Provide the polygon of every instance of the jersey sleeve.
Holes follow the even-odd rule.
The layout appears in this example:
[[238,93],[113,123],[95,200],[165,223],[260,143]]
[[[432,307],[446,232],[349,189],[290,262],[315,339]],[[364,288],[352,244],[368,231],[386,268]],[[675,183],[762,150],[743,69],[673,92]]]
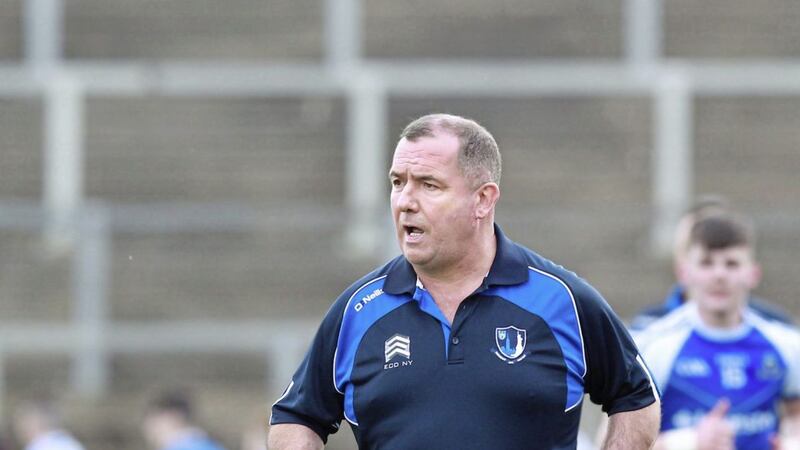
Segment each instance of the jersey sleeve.
[[778,352],[786,367],[786,373],[781,393],[781,397],[786,400],[794,400],[800,398],[800,332],[797,327],[791,326],[774,321],[769,321],[764,319],[759,316],[750,316],[750,320],[754,323],[759,330],[771,343]]
[[610,415],[620,412],[638,410],[658,401],[660,396],[651,374],[639,352],[636,345],[622,322],[599,293],[588,285],[583,285],[576,290],[576,304],[581,323],[587,363],[587,373],[585,379],[585,389],[593,402],[602,405],[602,410]]
[[787,373],[786,380],[783,387],[782,397],[786,400],[795,400],[800,399],[800,335],[796,328],[791,328],[787,334],[785,345],[785,349],[783,352],[787,367]]
[[329,435],[338,431],[343,415],[343,396],[336,389],[334,385],[333,363],[344,306],[340,299],[329,311],[320,326],[309,349],[286,390],[273,406],[270,425],[288,423],[304,425],[318,434],[324,443]]

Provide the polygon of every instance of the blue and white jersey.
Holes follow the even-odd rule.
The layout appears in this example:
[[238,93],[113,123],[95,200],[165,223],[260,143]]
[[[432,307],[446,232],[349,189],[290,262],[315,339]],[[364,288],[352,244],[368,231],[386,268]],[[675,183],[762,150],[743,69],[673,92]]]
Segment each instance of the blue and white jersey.
[[582,402],[585,392],[609,414],[643,408],[656,401],[658,393],[630,335],[599,294],[576,275],[507,239],[497,227],[497,254],[483,285],[461,303],[452,322],[446,319],[406,259],[402,255],[358,281],[340,296],[324,319],[310,349],[283,396],[273,405],[271,423],[293,423],[308,426],[324,440],[338,429],[341,419],[349,421],[360,449],[402,450],[417,449],[508,449],[575,450]]
[[800,398],[800,337],[796,330],[780,323],[762,318],[749,308],[745,309],[743,324],[733,329],[722,330],[709,328],[701,321],[696,305],[690,303],[679,308],[634,336],[639,347],[662,393],[662,420],[661,431],[695,426],[703,416],[709,412],[720,399],[727,398],[731,405],[727,418],[736,429],[736,448],[740,450],[770,450],[769,438],[779,428],[779,406],[781,399]]

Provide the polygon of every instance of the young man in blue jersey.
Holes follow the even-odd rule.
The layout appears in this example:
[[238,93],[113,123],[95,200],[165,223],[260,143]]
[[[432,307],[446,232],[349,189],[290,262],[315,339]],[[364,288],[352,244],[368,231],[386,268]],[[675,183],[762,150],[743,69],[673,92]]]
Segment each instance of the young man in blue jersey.
[[[754,258],[754,234],[748,221],[731,213],[721,212],[699,219],[691,229],[686,257],[680,269],[680,281],[687,288],[688,302],[636,334],[636,340],[662,392],[662,415],[661,432],[655,448],[661,450],[715,450],[730,449],[747,450],[798,450],[795,424],[800,416],[800,336],[795,329],[757,314],[748,306],[747,300],[760,279],[760,269]],[[785,433],[778,437],[781,420]]]
[[[733,211],[731,205],[727,199],[716,195],[705,195],[698,198],[691,207],[681,218],[676,227],[673,244],[673,268],[676,278],[680,277],[681,268],[687,256],[690,232],[695,222],[708,215]],[[687,300],[686,288],[678,281],[672,287],[666,297],[661,303],[647,306],[637,313],[630,322],[629,330],[640,330],[684,304]],[[792,317],[780,307],[755,296],[751,296],[748,300],[749,305],[755,313],[769,320],[774,320],[789,324],[794,324]]]
[[360,449],[402,450],[437,449],[575,450],[582,402],[585,392],[611,416],[606,450],[642,450],[650,448],[657,433],[659,411],[657,390],[629,334],[601,296],[578,276],[506,238],[494,221],[495,206],[500,196],[500,154],[494,138],[480,125],[462,117],[439,114],[419,118],[405,128],[397,145],[389,173],[392,211],[402,255],[362,278],[341,294],[326,315],[305,359],[272,409],[269,449],[322,449],[329,434],[337,431],[342,420],[349,422]]

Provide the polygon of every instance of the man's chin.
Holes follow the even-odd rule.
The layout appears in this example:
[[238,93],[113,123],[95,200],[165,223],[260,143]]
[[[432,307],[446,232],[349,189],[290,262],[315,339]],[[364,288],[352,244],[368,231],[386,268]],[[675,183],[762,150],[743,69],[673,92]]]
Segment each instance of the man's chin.
[[729,314],[736,311],[739,307],[735,300],[731,299],[723,299],[718,298],[708,301],[707,301],[705,309],[713,314],[718,315],[724,315]]
[[404,256],[412,265],[419,266],[424,266],[430,259],[429,255],[419,249],[413,248],[409,248],[403,245],[402,252]]

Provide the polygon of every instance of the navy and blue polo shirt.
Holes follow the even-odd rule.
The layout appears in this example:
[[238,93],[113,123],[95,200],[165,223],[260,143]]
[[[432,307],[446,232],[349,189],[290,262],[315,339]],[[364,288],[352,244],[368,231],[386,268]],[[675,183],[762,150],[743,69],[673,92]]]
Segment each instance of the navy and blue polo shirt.
[[575,274],[506,238],[496,226],[497,250],[493,265],[482,286],[462,302],[451,325],[440,311],[407,260],[401,255],[350,286],[328,311],[305,358],[282,397],[273,405],[271,424],[294,423],[308,426],[326,442],[328,435],[337,431],[342,418],[350,423],[360,449],[404,450],[415,449],[575,449],[584,392],[610,414],[643,408],[656,401],[658,393],[631,337],[599,293]]

